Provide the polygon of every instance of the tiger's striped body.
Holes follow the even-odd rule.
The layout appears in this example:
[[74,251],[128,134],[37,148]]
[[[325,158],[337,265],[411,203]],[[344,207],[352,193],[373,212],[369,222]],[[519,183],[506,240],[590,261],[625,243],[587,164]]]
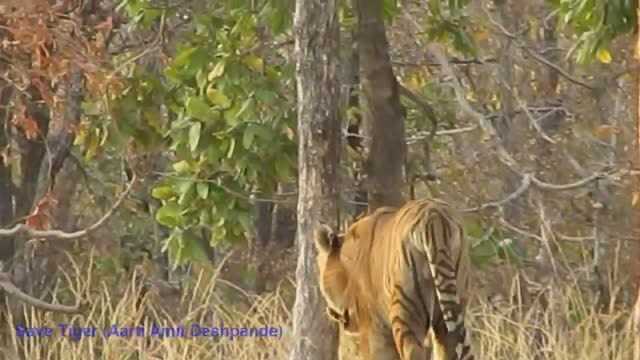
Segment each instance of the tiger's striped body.
[[[466,247],[461,226],[454,218],[446,205],[427,200],[411,201],[399,209],[383,208],[355,222],[343,237],[334,237],[333,247],[322,246],[322,236],[317,236],[316,241],[319,250],[320,280],[323,293],[329,304],[333,318],[343,323],[346,329],[353,333],[358,333],[361,339],[361,352],[365,359],[382,359],[421,360],[430,359],[425,340],[431,338],[434,358],[438,360],[472,360],[469,337],[464,324],[464,291],[466,287],[467,264]],[[324,276],[330,273],[336,273],[338,268],[339,277]]]

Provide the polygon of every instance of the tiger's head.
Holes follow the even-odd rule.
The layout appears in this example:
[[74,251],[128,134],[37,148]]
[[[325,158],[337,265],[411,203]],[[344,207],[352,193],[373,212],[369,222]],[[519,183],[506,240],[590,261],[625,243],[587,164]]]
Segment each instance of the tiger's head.
[[319,281],[321,291],[328,305],[327,310],[328,316],[334,321],[341,323],[344,329],[348,333],[356,333],[358,329],[357,317],[354,312],[352,304],[353,300],[349,295],[351,293],[348,289],[351,287],[349,273],[343,260],[344,252],[343,246],[345,242],[345,236],[337,234],[327,225],[320,225],[315,233],[315,245],[318,251],[317,260],[319,271]]

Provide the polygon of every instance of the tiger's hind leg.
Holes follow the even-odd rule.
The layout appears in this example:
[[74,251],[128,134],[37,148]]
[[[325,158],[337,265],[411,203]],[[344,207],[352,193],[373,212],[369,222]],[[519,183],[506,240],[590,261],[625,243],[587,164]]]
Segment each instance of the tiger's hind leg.
[[388,327],[387,327],[381,323],[377,322],[370,327],[368,333],[364,334],[361,334],[361,341],[365,341],[368,346],[366,352],[363,352],[363,360],[401,360],[401,358],[396,350],[393,336],[391,336]]
[[428,314],[428,289],[422,288],[424,283],[420,268],[428,265],[410,248],[403,248],[402,254],[403,258],[403,264],[398,271],[391,297],[390,319],[394,341],[401,360],[422,360],[429,359],[427,349],[423,344],[430,325],[430,320]]
[[438,318],[435,322],[432,340],[434,347],[434,360],[438,360],[442,359],[449,360],[475,360],[471,350],[470,339],[464,326],[460,326],[456,331],[452,332],[448,331],[442,318]]

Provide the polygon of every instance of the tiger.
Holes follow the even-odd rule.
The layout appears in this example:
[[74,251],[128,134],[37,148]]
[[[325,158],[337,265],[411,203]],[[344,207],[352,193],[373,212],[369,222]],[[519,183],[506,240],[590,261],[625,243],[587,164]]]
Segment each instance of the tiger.
[[343,235],[335,234],[327,225],[321,225],[315,233],[320,290],[326,301],[329,318],[340,323],[347,335],[359,336],[361,357],[366,360],[422,360],[432,358],[438,360],[473,360],[470,337],[465,326],[464,317],[469,264],[468,251],[462,227],[448,204],[440,201],[425,199],[410,201],[400,208],[382,208],[355,221]]

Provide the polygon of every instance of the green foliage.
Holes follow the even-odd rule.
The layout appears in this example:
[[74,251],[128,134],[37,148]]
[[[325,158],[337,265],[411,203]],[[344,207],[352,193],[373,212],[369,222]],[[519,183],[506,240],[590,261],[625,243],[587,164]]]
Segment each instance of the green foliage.
[[465,225],[465,231],[469,237],[477,239],[472,245],[470,253],[473,264],[478,267],[483,267],[495,261],[502,262],[508,262],[521,265],[526,256],[526,250],[523,244],[516,238],[511,238],[507,237],[499,231],[491,227],[488,231],[484,231],[482,225],[478,223],[470,223]]
[[611,58],[607,48],[611,40],[619,35],[633,32],[637,25],[636,10],[638,6],[637,0],[549,0],[558,10],[564,24],[573,26],[578,35],[578,40],[576,44],[576,60],[580,63],[588,63],[597,57],[602,62],[609,62]]
[[[257,5],[254,1],[228,0],[211,3],[195,12],[189,32],[181,33],[182,39],[165,69],[159,74],[133,64],[123,92],[105,97],[101,103],[86,104],[88,108],[101,107],[93,121],[104,125],[108,138],[123,145],[122,140],[131,141],[145,150],[159,142],[170,148],[172,161],[170,171],[152,190],[152,196],[162,203],[155,216],[157,222],[172,229],[164,247],[170,254],[175,266],[191,260],[206,260],[206,253],[200,240],[203,233],[210,234],[209,244],[230,243],[244,239],[251,226],[249,197],[245,195],[257,189],[268,193],[276,188],[277,182],[290,180],[295,174],[296,147],[294,142],[295,126],[293,96],[293,69],[279,53],[264,46],[265,37],[277,35],[290,28],[293,2],[289,0],[273,0]],[[141,0],[124,0],[119,6],[141,26],[148,26],[177,9],[158,9]],[[95,135],[87,130],[86,143],[90,143]],[[114,121],[99,117],[106,111]],[[266,34],[258,28],[268,29]]]
[[476,50],[473,39],[468,33],[467,26],[471,22],[469,17],[464,11],[465,6],[471,1],[468,0],[429,0],[427,4],[431,14],[425,18],[427,36],[432,40],[448,44],[461,53],[468,55],[475,56]]

